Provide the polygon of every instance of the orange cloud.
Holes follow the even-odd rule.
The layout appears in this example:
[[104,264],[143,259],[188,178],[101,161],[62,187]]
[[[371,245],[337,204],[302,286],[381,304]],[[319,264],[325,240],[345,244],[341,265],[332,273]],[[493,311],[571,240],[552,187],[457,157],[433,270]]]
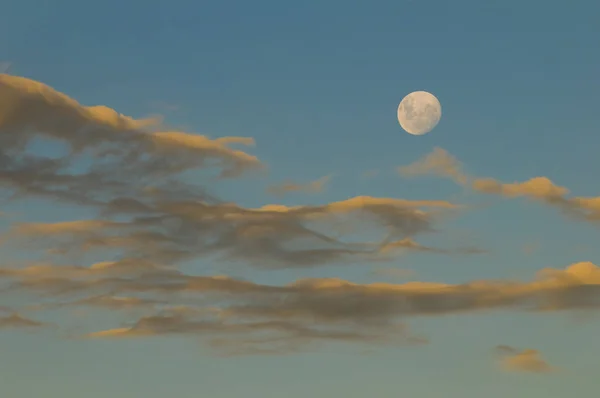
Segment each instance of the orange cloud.
[[[83,204],[97,205],[104,202],[107,196],[135,194],[146,186],[160,184],[165,179],[187,170],[208,167],[219,169],[221,177],[235,177],[246,171],[264,167],[257,158],[242,151],[230,148],[231,145],[253,145],[253,139],[240,137],[225,137],[214,139],[199,135],[165,129],[160,118],[135,119],[121,114],[107,106],[84,106],[68,96],[42,83],[26,78],[0,74],[0,87],[0,186],[13,190],[16,196],[33,195]],[[35,139],[50,140],[64,145],[64,154],[59,158],[47,158],[27,152],[28,144]],[[89,168],[78,173],[72,171],[74,162],[83,155],[90,156],[94,161]]]
[[550,373],[556,371],[557,369],[550,365],[543,359],[539,351],[531,349],[520,350],[506,345],[501,345],[496,347],[496,351],[501,357],[500,365],[505,371],[535,373]]
[[398,169],[403,176],[432,175],[449,178],[462,185],[468,186],[475,192],[511,198],[522,197],[555,207],[567,215],[582,220],[596,222],[600,220],[600,197],[567,197],[571,193],[567,188],[557,185],[546,177],[535,177],[523,182],[503,183],[492,178],[476,178],[470,177],[463,172],[460,163],[446,151],[440,148],[435,148],[433,152],[412,164]]

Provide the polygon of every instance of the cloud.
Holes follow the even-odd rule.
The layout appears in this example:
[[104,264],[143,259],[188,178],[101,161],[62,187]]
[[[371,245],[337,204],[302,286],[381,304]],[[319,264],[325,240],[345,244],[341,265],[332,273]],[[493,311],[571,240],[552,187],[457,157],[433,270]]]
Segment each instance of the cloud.
[[[22,77],[1,75],[0,82],[0,188],[12,198],[34,197],[90,207],[97,212],[97,219],[75,220],[49,224],[14,224],[5,244],[16,243],[28,248],[44,246],[50,255],[72,256],[91,252],[118,253],[119,258],[151,259],[165,263],[177,263],[210,254],[225,260],[243,261],[262,268],[312,267],[338,263],[375,260],[381,257],[379,243],[435,232],[434,224],[441,221],[441,215],[461,207],[446,201],[419,201],[361,196],[314,206],[282,206],[277,204],[248,208],[216,198],[203,186],[183,182],[182,173],[198,169],[217,170],[219,177],[234,178],[264,166],[256,157],[233,147],[254,145],[253,139],[246,137],[226,137],[216,138],[166,129],[160,117],[134,119],[105,106],[86,106],[45,84]],[[340,225],[361,222],[363,234],[379,234],[379,242],[374,244],[362,240],[359,234],[340,234]],[[30,148],[37,140],[49,140],[64,146],[62,152],[44,157]],[[323,187],[331,175],[302,187],[284,186],[284,191],[296,188],[315,191]]]
[[542,177],[536,177],[524,182],[507,184],[500,183],[493,179],[478,179],[473,182],[473,189],[480,192],[500,195],[508,197],[526,197],[551,203],[555,201],[559,201],[569,191],[565,188],[554,185],[548,178]]
[[479,254],[486,253],[485,250],[473,247],[446,249],[430,247],[421,245],[410,238],[404,238],[404,239],[388,242],[382,245],[380,249],[383,253],[396,252],[411,251],[436,254]]
[[4,329],[13,328],[38,329],[37,328],[45,327],[44,323],[27,318],[23,317],[18,314],[14,313],[7,316],[0,316],[0,330]]
[[226,351],[275,349],[286,351],[292,347],[311,347],[318,343],[335,342],[358,344],[412,344],[426,342],[425,338],[411,332],[405,323],[413,317],[434,317],[452,314],[489,312],[503,310],[539,313],[586,309],[598,309],[600,305],[600,267],[588,262],[576,263],[564,269],[544,269],[532,281],[474,281],[457,284],[423,282],[359,284],[336,278],[307,278],[283,285],[267,285],[221,276],[198,276],[186,274],[174,268],[165,268],[146,263],[138,264],[133,260],[128,263],[100,264],[92,267],[38,266],[16,269],[3,269],[0,275],[0,285],[5,285],[4,294],[28,294],[45,298],[47,305],[56,302],[65,307],[71,296],[73,305],[95,308],[100,307],[121,311],[127,304],[144,306],[152,313],[113,329],[89,332],[89,338],[153,337],[168,335],[202,336],[212,348],[219,347]]
[[600,197],[566,197],[570,192],[567,188],[554,184],[551,180],[545,177],[535,177],[523,182],[507,183],[502,183],[496,180],[489,178],[473,180],[473,190],[483,193],[511,198],[522,197],[548,205],[557,208],[565,214],[580,220],[595,222],[600,221]]
[[115,296],[107,295],[98,295],[70,302],[56,303],[52,305],[38,307],[38,309],[44,309],[66,307],[74,306],[79,307],[90,307],[103,308],[111,310],[119,310],[142,309],[146,308],[150,309],[156,306],[164,303],[164,301],[134,297]]
[[406,343],[423,343],[418,339],[407,338],[404,328],[399,324],[394,334],[375,328],[365,328],[357,329],[334,327],[330,325],[312,325],[306,322],[294,322],[282,320],[273,320],[232,322],[226,319],[193,318],[176,315],[158,315],[141,318],[130,327],[117,328],[89,334],[88,338],[129,338],[174,335],[192,335],[198,337],[207,337],[209,346],[218,349],[224,355],[239,354],[285,354],[314,346],[318,343],[328,342],[345,343],[378,343],[395,341]]
[[462,171],[462,166],[458,160],[443,149],[436,147],[433,151],[421,159],[407,166],[398,167],[397,171],[402,175],[408,177],[412,177],[424,175],[433,175],[451,179],[462,185],[467,184],[469,177]]
[[385,246],[332,236],[333,230],[343,221],[361,220],[362,232],[371,230],[379,233],[381,242],[435,232],[433,226],[443,211],[452,211],[460,207],[445,201],[419,201],[361,196],[322,205],[308,206],[296,206],[268,205],[257,208],[246,208],[230,203],[213,203],[197,201],[157,200],[148,197],[110,202],[104,213],[119,217],[134,212],[139,215],[126,222],[83,220],[75,222],[14,224],[8,238],[30,244],[45,241],[49,247],[63,254],[93,250],[122,250],[124,258],[133,256],[167,262],[175,262],[208,254],[216,254],[227,260],[242,260],[258,267],[275,268],[312,267],[344,261],[364,261],[390,255],[389,243]]
[[[447,255],[480,253],[478,248],[438,248],[418,244],[419,236],[437,233],[446,216],[465,209],[459,204],[444,200],[414,200],[364,195],[309,205],[266,204],[251,207],[219,198],[206,186],[211,179],[188,173],[199,169],[221,178],[236,178],[264,167],[258,158],[237,148],[255,145],[249,137],[216,138],[169,129],[160,118],[134,119],[105,106],[85,106],[45,84],[21,77],[0,75],[0,189],[12,198],[46,199],[73,206],[86,206],[89,217],[46,223],[13,221],[1,244],[32,253],[44,250],[44,260],[34,260],[25,266],[2,265],[0,269],[0,295],[35,304],[24,307],[42,312],[79,308],[107,311],[115,316],[112,329],[84,331],[84,338],[134,338],[179,335],[202,339],[209,347],[225,355],[291,353],[335,342],[358,345],[422,344],[428,341],[406,325],[410,318],[503,310],[541,312],[598,308],[600,276],[597,265],[587,262],[574,264],[563,270],[545,270],[531,281],[472,281],[459,284],[424,282],[360,284],[337,278],[304,278],[286,284],[272,285],[220,275],[197,275],[184,272],[179,266],[202,258],[264,269],[307,268],[343,264],[370,264],[383,260],[394,260],[407,251]],[[409,170],[408,174],[438,173],[461,182],[462,171],[447,154],[439,151],[433,158]],[[37,322],[9,312],[0,324],[9,327],[32,327]],[[63,147],[41,154],[35,151],[35,145],[49,141]],[[518,192],[501,186],[480,184],[481,192]],[[89,258],[110,260],[88,264]]]
[[547,363],[542,357],[539,351],[532,349],[527,349],[521,350],[505,345],[500,345],[496,347],[496,352],[501,358],[500,364],[504,370],[516,372],[539,373],[550,373],[556,371],[557,369]]
[[474,192],[511,198],[524,198],[557,208],[563,213],[576,219],[593,222],[600,222],[600,197],[568,197],[570,191],[565,187],[557,185],[547,177],[539,176],[522,182],[504,183],[492,178],[473,178],[463,172],[461,164],[451,155],[446,151],[440,148],[435,148],[432,152],[412,164],[398,168],[399,173],[408,177],[424,175],[432,175],[449,178],[461,185],[469,186]]
[[[199,135],[176,131],[165,130],[160,118],[135,119],[121,114],[106,106],[86,106],[42,83],[26,78],[3,74],[0,80],[0,185],[13,191],[16,196],[35,195],[53,199],[96,205],[115,195],[134,195],[147,186],[160,184],[165,179],[187,170],[210,167],[220,169],[219,175],[223,177],[236,177],[244,172],[264,167],[256,157],[230,147],[232,145],[253,145],[253,139],[241,137],[226,137],[214,139]],[[48,140],[63,145],[63,153],[57,157],[45,157],[31,153],[30,146],[37,140]],[[84,168],[83,156],[94,161]]]
[[320,178],[314,181],[303,184],[288,181],[281,184],[271,186],[266,191],[277,196],[281,196],[292,192],[315,193],[322,192],[333,176],[331,174]]
[[121,224],[113,222],[98,220],[77,220],[77,221],[50,223],[45,224],[41,223],[28,223],[18,224],[14,229],[15,233],[22,236],[41,236],[64,235],[69,235],[71,236],[90,233],[91,232],[113,227],[117,227]]

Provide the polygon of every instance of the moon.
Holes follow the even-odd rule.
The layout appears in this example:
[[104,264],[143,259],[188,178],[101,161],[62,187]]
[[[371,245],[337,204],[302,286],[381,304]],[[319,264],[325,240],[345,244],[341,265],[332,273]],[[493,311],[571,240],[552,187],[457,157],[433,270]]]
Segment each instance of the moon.
[[415,91],[405,96],[400,103],[397,110],[397,117],[401,127],[410,134],[415,135],[423,135],[429,132],[435,128],[439,122],[441,117],[441,105],[438,99],[431,93],[424,91]]

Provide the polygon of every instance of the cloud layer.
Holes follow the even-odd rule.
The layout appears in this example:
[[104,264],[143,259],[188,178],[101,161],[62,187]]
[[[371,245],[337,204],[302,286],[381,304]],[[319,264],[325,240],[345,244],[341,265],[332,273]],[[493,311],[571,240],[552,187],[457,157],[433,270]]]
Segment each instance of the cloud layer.
[[[286,284],[272,285],[232,277],[184,272],[180,265],[205,260],[260,269],[298,269],[355,264],[368,268],[372,264],[399,259],[402,254],[477,255],[486,251],[472,246],[441,248],[419,243],[420,239],[440,232],[447,215],[468,210],[460,204],[441,199],[413,200],[362,195],[325,203],[296,206],[275,204],[251,207],[215,196],[208,185],[221,178],[237,178],[264,168],[262,161],[238,147],[252,147],[255,141],[246,137],[211,137],[169,129],[160,118],[134,119],[105,106],[86,106],[41,82],[0,73],[0,191],[3,199],[34,198],[85,208],[90,217],[49,223],[15,220],[1,238],[4,248],[42,254],[40,259],[23,265],[6,260],[0,267],[0,295],[20,304],[0,311],[0,328],[45,329],[46,324],[35,320],[35,314],[76,308],[112,313],[115,324],[103,330],[88,330],[76,337],[114,339],[177,335],[198,337],[222,355],[292,353],[325,343],[378,344],[424,344],[428,339],[407,326],[412,318],[495,311],[525,311],[536,313],[599,308],[600,302],[600,268],[590,262],[575,263],[563,269],[545,269],[529,281],[499,281],[477,280],[456,284],[422,282],[361,284],[338,278],[302,278]],[[569,191],[542,177],[511,184],[466,175],[458,161],[443,149],[436,149],[428,157],[397,170],[405,176],[436,175],[449,178],[475,192],[506,197],[523,197],[554,207],[581,220],[595,221],[600,207],[598,198],[569,197]],[[272,193],[281,194],[294,191],[319,192],[327,182],[329,176],[308,184],[285,184],[272,188]],[[538,355],[525,350],[505,359],[514,367],[540,366]],[[106,260],[84,262],[87,255]]]
[[544,269],[532,281],[472,281],[454,285],[441,283],[425,282],[356,284],[346,280],[310,278],[279,286],[261,284],[222,276],[199,276],[186,274],[176,269],[138,260],[96,264],[90,267],[41,265],[0,270],[0,279],[3,283],[3,294],[27,294],[49,307],[73,306],[100,307],[115,311],[133,308],[145,309],[149,315],[114,329],[91,332],[89,338],[141,337],[176,334],[206,336],[212,342],[219,335],[219,347],[240,350],[238,337],[244,337],[248,350],[253,340],[263,350],[275,343],[280,347],[285,343],[291,347],[328,340],[369,343],[411,343],[427,341],[421,336],[413,335],[406,326],[407,321],[415,317],[508,310],[534,312],[598,309],[600,305],[600,267],[588,262],[573,264],[564,269]]

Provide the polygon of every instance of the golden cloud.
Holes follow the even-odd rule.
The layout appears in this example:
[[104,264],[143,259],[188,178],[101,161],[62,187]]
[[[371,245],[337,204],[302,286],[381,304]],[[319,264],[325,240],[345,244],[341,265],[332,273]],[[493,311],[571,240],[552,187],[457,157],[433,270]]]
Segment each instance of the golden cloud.
[[[285,341],[294,346],[327,341],[351,342],[365,344],[394,344],[421,343],[427,340],[409,332],[406,323],[410,318],[424,316],[432,317],[450,314],[477,313],[502,310],[536,312],[596,309],[600,306],[600,267],[588,262],[576,263],[564,269],[544,269],[532,281],[474,281],[457,284],[423,282],[359,284],[336,278],[315,278],[301,279],[286,285],[267,285],[220,276],[197,276],[185,274],[175,269],[131,262],[97,265],[92,267],[36,266],[19,269],[3,269],[0,278],[5,287],[4,294],[30,294],[44,298],[51,307],[71,305],[106,308],[116,310],[135,307],[154,308],[154,313],[115,329],[90,332],[89,337],[136,337],[175,334],[204,336],[210,341],[218,337],[221,348],[235,349],[236,336],[243,337],[247,349],[252,349],[250,342],[256,340],[258,349],[268,349],[271,343],[280,344]],[[68,297],[75,297],[70,305]]]
[[399,173],[405,176],[432,175],[449,178],[462,185],[468,186],[475,192],[511,198],[522,197],[555,207],[565,214],[580,220],[596,222],[600,220],[600,197],[567,197],[571,193],[567,188],[557,185],[547,177],[538,176],[522,182],[504,183],[492,178],[474,178],[469,176],[462,171],[462,165],[451,155],[446,151],[440,148],[436,148],[429,154],[412,164],[398,168]]
[[[86,331],[85,338],[112,338],[178,335],[201,337],[212,348],[228,354],[295,352],[320,343],[339,342],[358,344],[422,344],[428,340],[412,332],[405,323],[413,317],[506,310],[539,312],[597,308],[600,303],[600,270],[590,262],[576,263],[563,270],[544,270],[531,281],[472,281],[459,284],[424,282],[360,284],[337,278],[307,278],[283,285],[270,285],[224,276],[191,275],[178,268],[180,263],[207,257],[265,268],[300,268],[395,259],[406,251],[439,254],[475,254],[483,251],[476,248],[436,248],[418,243],[419,236],[436,233],[445,215],[462,210],[464,206],[444,200],[413,200],[362,195],[320,204],[288,206],[276,203],[251,208],[215,197],[203,186],[183,182],[182,173],[199,169],[214,169],[218,177],[231,178],[265,167],[258,158],[235,147],[255,145],[250,137],[211,137],[167,129],[160,118],[134,119],[105,106],[85,106],[39,81],[0,74],[0,188],[15,197],[36,197],[73,205],[84,205],[93,213],[89,218],[48,223],[14,221],[1,243],[30,251],[43,247],[47,259],[18,267],[5,264],[0,269],[0,294],[32,303],[0,317],[0,327],[36,327],[44,324],[25,317],[25,310],[58,311],[67,308],[103,309],[118,315],[113,329]],[[543,178],[515,184],[466,177],[458,161],[438,148],[427,158],[399,171],[405,175],[437,174],[470,186],[478,192],[513,197],[523,196],[593,218],[600,206],[595,198],[567,198],[568,191]],[[64,145],[63,153],[48,158],[30,150],[35,140],[49,140]],[[279,192],[322,190],[327,178],[307,184],[284,185]],[[79,254],[114,259],[83,267]],[[358,231],[344,225],[360,225]]]
[[514,372],[543,373],[550,373],[556,371],[557,369],[549,364],[546,360],[543,359],[539,351],[532,349],[526,349],[520,350],[510,346],[500,345],[495,348],[501,358],[500,363],[503,370]]

